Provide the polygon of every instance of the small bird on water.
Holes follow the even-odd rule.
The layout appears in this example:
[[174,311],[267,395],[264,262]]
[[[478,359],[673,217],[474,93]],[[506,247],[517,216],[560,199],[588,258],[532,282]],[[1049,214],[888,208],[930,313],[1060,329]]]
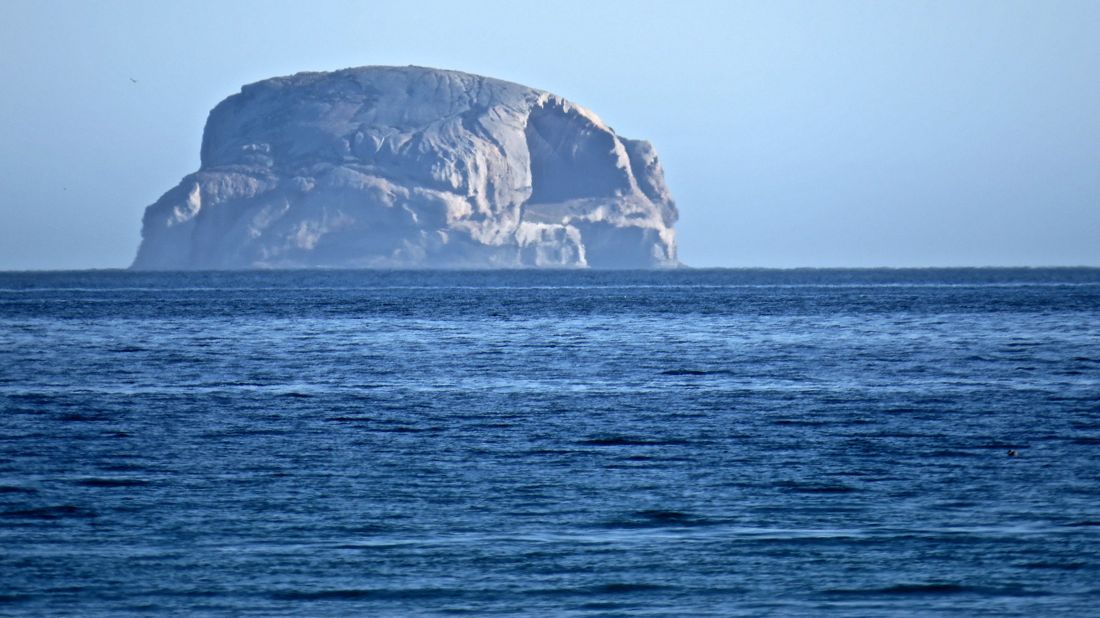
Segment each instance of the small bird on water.
[[1007,451],[1007,455],[1010,457],[1016,457],[1018,454],[1016,450],[1011,449]]

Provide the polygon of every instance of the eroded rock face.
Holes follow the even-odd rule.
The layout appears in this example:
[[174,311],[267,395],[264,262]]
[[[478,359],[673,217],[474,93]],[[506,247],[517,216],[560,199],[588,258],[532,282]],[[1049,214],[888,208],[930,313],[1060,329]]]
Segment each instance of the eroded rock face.
[[343,267],[351,268],[670,267],[677,265],[673,225],[678,215],[653,147],[647,142],[620,138],[592,112],[552,94],[511,83],[463,73],[415,67],[363,67],[327,73],[304,73],[251,84],[213,108],[205,128],[199,169],[145,210],[142,239],[133,269],[205,269]]

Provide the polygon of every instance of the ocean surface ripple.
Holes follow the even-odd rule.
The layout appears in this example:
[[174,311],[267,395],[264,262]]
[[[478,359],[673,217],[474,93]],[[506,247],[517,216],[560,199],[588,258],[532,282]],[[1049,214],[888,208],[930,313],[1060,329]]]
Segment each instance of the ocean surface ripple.
[[0,273],[0,615],[81,616],[180,613],[224,615],[646,615],[1088,615],[1100,608],[1100,269],[954,269],[924,270],[585,272],[444,272]]

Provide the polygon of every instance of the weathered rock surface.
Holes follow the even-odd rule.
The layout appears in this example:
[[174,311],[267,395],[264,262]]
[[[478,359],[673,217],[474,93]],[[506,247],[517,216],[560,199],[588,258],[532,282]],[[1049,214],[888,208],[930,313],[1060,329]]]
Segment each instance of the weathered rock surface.
[[213,108],[204,130],[200,168],[145,210],[142,239],[133,269],[211,269],[323,267],[372,268],[486,268],[543,267],[648,268],[677,266],[673,225],[678,216],[652,145],[618,136],[592,112],[555,95],[508,82],[459,72],[413,67],[362,67],[327,73],[302,73],[249,84]]

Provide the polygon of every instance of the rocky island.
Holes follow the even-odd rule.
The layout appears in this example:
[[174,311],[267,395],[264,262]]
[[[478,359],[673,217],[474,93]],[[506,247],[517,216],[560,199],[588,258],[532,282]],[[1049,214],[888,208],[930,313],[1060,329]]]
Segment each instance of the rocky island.
[[551,93],[487,77],[429,68],[372,66],[322,73],[302,73],[249,84],[214,107],[204,129],[200,167],[146,209],[134,269],[357,268],[658,268],[678,266],[673,225],[678,216],[654,149],[648,142],[620,137],[591,111]]

